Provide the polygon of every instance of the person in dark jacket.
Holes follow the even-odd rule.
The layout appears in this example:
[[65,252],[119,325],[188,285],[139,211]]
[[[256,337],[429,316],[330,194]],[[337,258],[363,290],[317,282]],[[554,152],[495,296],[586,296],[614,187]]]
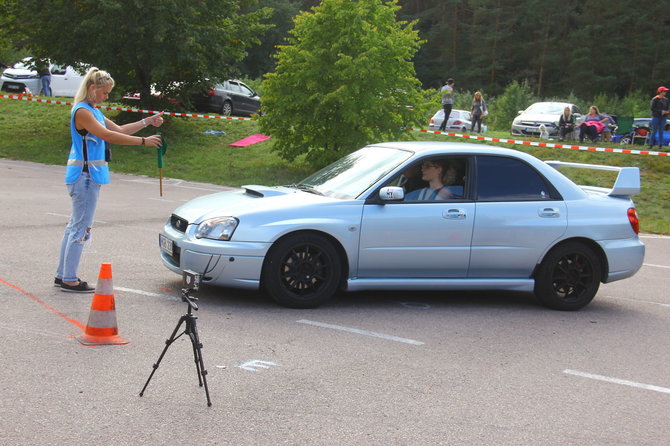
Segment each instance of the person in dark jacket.
[[575,118],[572,114],[570,106],[565,106],[564,110],[559,119],[559,140],[562,141],[565,139],[566,134],[570,134],[574,131],[575,125]]
[[658,144],[660,150],[663,148],[664,142],[664,133],[667,121],[667,117],[669,112],[669,100],[666,96],[669,89],[664,86],[660,86],[657,91],[657,95],[652,99],[650,107],[652,116],[651,125],[652,129],[649,141],[649,149],[652,149],[655,144]]

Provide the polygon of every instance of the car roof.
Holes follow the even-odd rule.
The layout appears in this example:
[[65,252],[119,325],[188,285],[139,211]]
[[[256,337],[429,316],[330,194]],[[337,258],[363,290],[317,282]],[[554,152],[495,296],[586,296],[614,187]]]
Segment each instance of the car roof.
[[420,154],[426,154],[437,153],[442,154],[447,149],[450,153],[463,155],[468,154],[489,154],[509,156],[539,161],[536,157],[517,150],[489,145],[461,142],[423,141],[402,141],[398,142],[388,142],[372,144],[369,146],[390,148],[411,151]]

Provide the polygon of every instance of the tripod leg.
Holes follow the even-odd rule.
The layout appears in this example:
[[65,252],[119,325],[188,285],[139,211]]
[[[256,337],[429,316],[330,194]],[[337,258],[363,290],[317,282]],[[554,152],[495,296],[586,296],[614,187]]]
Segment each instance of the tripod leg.
[[190,330],[188,333],[193,346],[194,358],[198,374],[199,384],[202,387],[204,383],[208,407],[212,405],[208,389],[206,378],[207,372],[204,365],[204,361],[202,355],[202,345],[200,342],[194,317],[190,324]]
[[181,325],[186,322],[188,327],[186,316],[182,316],[170,337],[166,340],[166,344],[156,363],[153,365],[153,369],[144,386],[139,394],[140,398],[143,396],[144,392],[153,376],[160,364],[167,350],[172,343],[179,337],[184,334],[176,335],[179,330]]

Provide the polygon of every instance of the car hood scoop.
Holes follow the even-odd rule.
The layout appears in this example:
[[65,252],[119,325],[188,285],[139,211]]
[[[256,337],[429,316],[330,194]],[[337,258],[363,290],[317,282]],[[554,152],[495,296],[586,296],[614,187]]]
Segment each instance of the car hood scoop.
[[288,193],[295,193],[295,190],[291,191],[290,189],[273,187],[258,185],[244,185],[243,188],[246,194],[256,197],[272,197],[276,196],[285,195]]

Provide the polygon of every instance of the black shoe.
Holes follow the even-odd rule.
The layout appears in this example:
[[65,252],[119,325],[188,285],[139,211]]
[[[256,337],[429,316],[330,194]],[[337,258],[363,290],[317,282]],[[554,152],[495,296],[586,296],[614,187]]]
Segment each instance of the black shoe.
[[86,282],[79,280],[79,283],[76,285],[68,285],[64,283],[61,283],[61,291],[65,292],[80,293],[91,293],[95,291],[95,287],[90,287]]
[[[55,277],[54,280],[54,286],[56,287],[60,287],[62,284],[62,279],[57,277]],[[78,281],[81,281],[81,279],[77,278]]]

